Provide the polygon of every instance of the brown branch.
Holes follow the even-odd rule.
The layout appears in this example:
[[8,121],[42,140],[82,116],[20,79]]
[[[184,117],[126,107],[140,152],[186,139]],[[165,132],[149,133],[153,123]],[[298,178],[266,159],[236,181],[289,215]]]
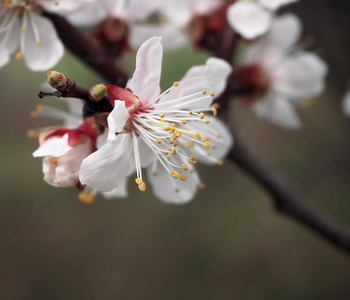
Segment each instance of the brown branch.
[[59,36],[62,41],[68,49],[84,62],[105,78],[110,82],[123,87],[127,84],[128,77],[126,73],[115,65],[113,61],[106,57],[103,52],[98,49],[94,44],[91,39],[86,36],[83,32],[74,26],[71,25],[65,18],[55,14],[47,12],[45,12],[44,16],[50,19],[54,25]]
[[307,227],[339,248],[350,253],[350,229],[341,226],[317,211],[311,206],[300,196],[295,192],[283,178],[266,167],[260,160],[239,137],[228,113],[224,112],[219,117],[226,123],[234,137],[234,146],[227,157],[236,164],[270,194],[274,205],[277,210],[282,213]]

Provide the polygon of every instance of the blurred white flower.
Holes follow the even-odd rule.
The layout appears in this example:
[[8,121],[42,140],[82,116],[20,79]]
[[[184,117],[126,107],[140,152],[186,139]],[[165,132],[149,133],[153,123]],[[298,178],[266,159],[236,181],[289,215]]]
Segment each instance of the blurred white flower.
[[44,8],[49,11],[57,13],[65,13],[75,10],[87,2],[93,1],[91,0],[85,0],[71,1],[65,0],[61,1],[39,0],[26,1],[14,0],[2,0],[0,8],[0,68],[9,62],[10,55],[16,52],[16,58],[19,60],[23,58],[30,69],[34,71],[45,71],[57,64],[64,52],[64,48],[58,37],[55,29],[50,21],[46,18],[40,15]]
[[348,90],[343,99],[342,103],[342,107],[344,114],[348,117],[350,117],[350,90]]
[[[43,157],[43,166],[44,180],[51,185],[59,187],[76,186],[83,191],[78,196],[80,200],[89,204],[93,202],[96,195],[99,191],[88,186],[81,186],[78,176],[81,161],[91,153],[102,146],[106,143],[107,133],[101,135],[97,135],[95,122],[91,118],[84,122],[82,117],[83,101],[78,99],[70,98],[58,98],[57,100],[64,102],[70,108],[68,112],[60,109],[44,105],[37,105],[36,109],[30,113],[31,117],[44,117],[58,120],[62,122],[62,127],[55,126],[28,130],[28,137],[35,138],[39,138],[40,146],[33,154],[34,157]],[[127,197],[127,187],[123,186],[108,193],[100,193],[107,199],[118,197]]]
[[238,0],[229,7],[227,11],[227,19],[232,28],[245,38],[248,39],[253,39],[257,37],[266,33],[269,29],[272,23],[274,12],[280,7],[287,4],[298,1],[299,0],[256,0],[252,1],[244,0]]
[[252,70],[253,69],[255,73],[249,77],[261,84],[262,94],[259,100],[255,101],[253,107],[258,116],[280,126],[291,129],[296,129],[300,127],[301,123],[295,111],[295,106],[300,105],[306,100],[318,96],[325,89],[325,78],[328,68],[324,61],[319,58],[316,54],[304,51],[298,48],[295,44],[299,38],[301,30],[301,26],[299,21],[294,15],[288,14],[275,19],[272,23],[269,33],[264,36],[249,47],[245,53],[244,68]]
[[173,86],[164,92],[160,94],[160,80],[162,57],[162,48],[159,37],[153,37],[144,43],[138,51],[136,61],[136,69],[125,90],[113,85],[108,85],[108,96],[115,109],[108,115],[108,141],[103,147],[83,160],[80,172],[80,179],[83,184],[87,184],[102,191],[108,191],[126,184],[125,178],[136,171],[136,182],[141,192],[147,188],[142,176],[142,167],[148,167],[148,177],[153,187],[154,193],[163,201],[175,203],[183,203],[192,199],[201,182],[194,166],[199,161],[211,164],[219,164],[232,145],[232,138],[227,130],[221,122],[212,117],[205,116],[204,112],[216,113],[216,108],[211,106],[215,93],[219,94],[224,90],[227,78],[231,71],[231,67],[225,62],[219,59],[212,58],[208,60],[205,66],[199,66],[191,68],[180,82],[175,82]]

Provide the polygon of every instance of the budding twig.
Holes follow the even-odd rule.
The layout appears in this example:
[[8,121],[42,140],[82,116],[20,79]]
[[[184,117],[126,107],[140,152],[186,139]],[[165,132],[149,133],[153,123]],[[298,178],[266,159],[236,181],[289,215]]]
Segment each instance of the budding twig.
[[101,51],[95,46],[91,39],[86,36],[83,32],[76,27],[70,24],[65,18],[55,14],[47,12],[45,11],[44,16],[50,19],[54,25],[60,38],[67,48],[84,62],[109,81],[119,86],[125,86],[127,82],[128,78],[127,74],[119,68]]

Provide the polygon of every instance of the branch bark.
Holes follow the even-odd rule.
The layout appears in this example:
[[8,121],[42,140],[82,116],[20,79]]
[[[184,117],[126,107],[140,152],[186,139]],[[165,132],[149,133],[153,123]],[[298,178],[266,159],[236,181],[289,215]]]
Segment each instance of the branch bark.
[[332,220],[317,211],[310,205],[299,195],[295,192],[283,178],[276,173],[273,172],[265,165],[259,159],[244,142],[237,133],[235,128],[228,113],[224,112],[219,116],[227,125],[234,137],[235,143],[227,157],[237,165],[271,195],[271,199],[275,207],[278,211],[302,224],[318,234],[339,248],[349,253],[350,251],[350,229],[341,226]]
[[94,44],[91,39],[86,36],[83,32],[76,27],[71,25],[65,18],[55,14],[47,12],[45,12],[44,16],[50,19],[54,25],[60,38],[67,48],[79,58],[111,83],[113,83],[119,86],[125,87],[128,77],[126,73],[115,65],[109,58],[105,56],[103,52],[98,49]]

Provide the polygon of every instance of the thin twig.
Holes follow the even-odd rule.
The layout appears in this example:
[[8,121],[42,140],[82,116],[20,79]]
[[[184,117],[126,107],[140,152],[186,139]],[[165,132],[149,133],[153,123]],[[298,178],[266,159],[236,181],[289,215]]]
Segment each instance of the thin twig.
[[290,217],[299,222],[329,241],[334,245],[350,253],[350,229],[341,226],[317,211],[304,200],[301,196],[296,193],[282,177],[265,166],[261,161],[244,142],[237,133],[230,117],[226,111],[219,116],[230,129],[235,141],[234,146],[227,157],[236,164],[269,193],[276,209],[280,212]]
[[127,74],[119,68],[95,46],[91,39],[86,36],[83,32],[76,27],[70,24],[65,18],[55,14],[47,12],[45,12],[44,16],[50,19],[54,25],[60,38],[67,48],[84,62],[110,82],[123,87],[126,85],[128,78]]

